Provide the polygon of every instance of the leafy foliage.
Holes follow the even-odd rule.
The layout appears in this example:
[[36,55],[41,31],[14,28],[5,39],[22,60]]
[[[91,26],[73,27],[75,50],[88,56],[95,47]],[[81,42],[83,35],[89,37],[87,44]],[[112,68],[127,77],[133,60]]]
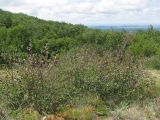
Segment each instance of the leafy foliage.
[[124,47],[124,51],[127,51],[131,53],[136,56],[140,56],[151,57],[158,54],[160,42],[160,32],[155,30],[151,25],[147,31],[138,31],[133,33],[129,33],[125,31],[115,32],[117,31],[103,31],[90,29],[85,26],[81,25],[74,25],[61,22],[57,22],[41,20],[37,18],[25,15],[26,14],[14,14],[0,10],[0,39],[1,45],[0,49],[1,53],[1,58],[5,52],[5,54],[9,54],[12,58],[19,57],[24,57],[28,53],[27,48],[31,42],[33,46],[32,52],[40,54],[42,49],[47,45],[49,50],[50,55],[60,54],[63,51],[67,51],[75,47],[80,46],[84,44],[95,44],[96,46],[100,46],[107,50],[114,51],[119,51],[120,47]]
[[[150,67],[158,69],[160,68],[160,32],[155,30],[152,26],[146,31],[137,31],[132,33],[125,31],[104,31],[91,29],[81,25],[76,25],[60,22],[40,20],[40,19],[22,14],[15,14],[0,10],[0,64],[4,64],[8,74],[4,76],[0,76],[0,101],[3,101],[8,107],[15,111],[20,109],[31,108],[38,111],[40,114],[49,113],[54,113],[66,109],[66,106],[70,106],[67,110],[67,119],[92,119],[94,116],[92,107],[80,107],[77,103],[78,99],[80,101],[80,105],[83,104],[92,105],[97,108],[98,114],[108,114],[105,107],[109,105],[111,107],[125,101],[130,102],[136,100],[141,100],[147,97],[152,97],[150,89],[154,87],[154,84],[144,71],[143,66],[144,62],[147,61],[147,67]],[[26,115],[26,119],[33,119],[37,113],[34,113],[33,116],[24,111]],[[92,97],[88,100],[88,96]],[[85,114],[83,116],[79,114]]]
[[[107,104],[116,104],[124,100],[134,100],[141,99],[147,96],[151,96],[147,90],[152,86],[152,82],[150,80],[146,79],[138,64],[130,59],[125,59],[130,57],[124,58],[122,62],[119,62],[118,57],[113,55],[106,52],[103,53],[103,56],[101,56],[97,53],[97,49],[87,46],[86,47],[78,48],[75,50],[71,50],[68,54],[57,57],[59,58],[54,58],[53,61],[49,61],[44,57],[39,57],[34,55],[26,61],[26,63],[23,68],[22,65],[18,71],[17,77],[11,76],[7,82],[2,83],[3,89],[1,90],[7,98],[9,106],[15,109],[21,108],[32,107],[37,110],[41,113],[46,112],[52,113],[60,110],[66,105],[72,103],[74,104],[74,98],[84,96],[88,94],[96,95]],[[109,103],[110,100],[114,103]]]

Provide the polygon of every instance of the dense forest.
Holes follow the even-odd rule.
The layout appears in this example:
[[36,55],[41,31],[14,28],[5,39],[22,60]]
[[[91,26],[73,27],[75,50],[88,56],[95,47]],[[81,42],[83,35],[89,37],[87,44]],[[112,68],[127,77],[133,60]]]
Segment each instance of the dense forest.
[[[135,102],[141,105],[140,102],[145,106],[142,101],[146,100],[150,101],[159,97],[159,92],[160,88],[159,83],[153,82],[152,78],[148,76],[148,70],[152,69],[156,70],[160,69],[160,31],[156,30],[150,25],[146,31],[140,30],[133,32],[129,32],[125,30],[120,31],[91,29],[83,25],[75,25],[63,22],[49,21],[44,20],[21,13],[16,14],[1,10],[0,11],[0,75],[0,102],[0,120],[3,116],[4,120],[12,118],[16,120],[22,119],[23,116],[25,120],[40,120],[40,117],[51,114],[55,115],[48,117],[56,117],[51,119],[44,118],[47,120],[60,120],[64,119],[69,120],[93,120],[98,116],[103,120],[103,117],[111,117],[116,120],[130,117],[118,113],[118,109],[127,106],[135,104]],[[155,111],[151,111],[150,113],[154,112],[156,116],[152,115],[153,119],[159,119],[159,108],[155,108]],[[159,103],[152,102],[157,106],[159,106]]]

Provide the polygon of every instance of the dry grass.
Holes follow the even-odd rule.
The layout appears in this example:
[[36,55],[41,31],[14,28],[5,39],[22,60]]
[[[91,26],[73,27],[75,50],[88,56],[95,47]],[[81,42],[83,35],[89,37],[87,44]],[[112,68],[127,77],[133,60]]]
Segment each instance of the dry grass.
[[[149,76],[154,80],[155,80],[156,84],[156,85],[153,91],[155,91],[155,93],[157,96],[155,99],[143,101],[145,103],[143,104],[137,103],[132,105],[128,107],[123,109],[121,107],[117,116],[114,113],[112,119],[113,120],[118,120],[116,119],[125,120],[160,120],[160,70],[147,70]],[[156,94],[157,93],[159,94]]]
[[17,78],[18,76],[18,71],[15,69],[0,69],[0,80],[2,80],[6,78],[7,77],[12,77]]
[[148,73],[153,77],[157,84],[160,84],[160,70],[148,70]]
[[120,115],[120,118],[126,120],[159,120],[160,118],[159,113],[160,107],[160,103],[153,103],[150,105],[142,107],[138,105],[134,105],[130,107],[129,108],[122,111]]
[[149,70],[147,71],[149,75],[150,76],[151,76],[153,80],[154,80],[156,84],[154,88],[153,89],[154,94],[153,92],[154,95],[155,93],[157,97],[160,97],[160,70]]
[[0,78],[2,78],[6,77],[7,73],[6,70],[2,69],[1,71],[0,69]]

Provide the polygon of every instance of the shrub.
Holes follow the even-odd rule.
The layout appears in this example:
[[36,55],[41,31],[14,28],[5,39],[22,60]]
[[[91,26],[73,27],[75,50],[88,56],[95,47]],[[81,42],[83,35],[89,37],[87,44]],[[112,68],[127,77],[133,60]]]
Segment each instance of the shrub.
[[160,69],[160,55],[155,55],[157,56],[154,56],[150,58],[149,59],[146,64],[148,67],[155,69]]
[[59,70],[55,69],[55,70],[51,72],[50,70],[53,66],[42,67],[41,65],[44,63],[39,62],[43,59],[38,58],[38,63],[35,58],[30,61],[28,61],[23,67],[22,65],[20,69],[18,69],[18,76],[15,77],[14,72],[12,75],[14,76],[9,76],[8,78],[4,78],[7,80],[3,83],[3,87],[1,87],[2,95],[6,97],[8,106],[14,109],[30,107],[34,108],[42,113],[43,111],[48,112],[54,112],[58,110],[67,100],[70,100],[73,92],[74,88],[71,87],[69,81],[66,80],[68,76],[66,72],[62,73],[61,72],[59,68]]
[[83,93],[88,92],[96,93],[102,100],[106,101],[106,102],[110,100],[113,102],[120,102],[123,100],[135,100],[143,98],[146,94],[145,95],[146,89],[148,89],[151,84],[151,83],[150,79],[149,81],[145,80],[145,76],[143,72],[140,64],[135,62],[133,58],[129,56],[124,57],[122,62],[120,62],[118,58],[109,53],[103,53],[105,54],[102,58],[96,59],[98,58],[97,54],[94,58],[92,55],[91,59],[95,59],[90,63],[92,65],[89,67],[78,69],[75,72],[74,79],[74,85],[82,91]]
[[120,60],[119,55],[114,55],[111,53],[104,51],[102,52],[104,53],[98,54],[99,49],[91,48],[93,47],[88,47],[86,48],[82,48],[73,52],[69,53],[66,57],[65,55],[65,60],[72,70],[73,84],[76,88],[80,90],[80,93],[86,94],[89,93],[95,94],[105,101],[109,100],[114,101],[114,100],[119,102],[123,100],[135,100],[144,98],[147,94],[149,95],[151,94],[146,93],[152,84],[151,80],[146,76],[143,70],[143,62],[140,60],[135,60],[137,59],[129,55],[127,55],[123,56],[122,60]]
[[116,50],[122,46],[124,34],[123,32],[116,32],[108,31],[110,32],[106,32],[106,38],[105,47],[109,50]]
[[143,55],[147,57],[150,57],[156,54],[157,50],[157,43],[152,39],[146,39],[148,40],[141,38],[138,39],[138,40],[131,44],[131,46],[129,46],[129,50],[135,55],[138,56]]
[[46,56],[42,56],[32,55],[28,59],[23,66],[19,67],[18,72],[16,77],[16,73],[12,73],[10,78],[6,78],[5,84],[2,82],[2,93],[8,101],[9,106],[16,109],[21,108],[32,107],[42,113],[44,112],[51,113],[59,111],[67,104],[74,104],[74,98],[80,97],[79,98],[87,96],[87,94],[91,94],[95,95],[107,103],[112,100],[115,104],[124,100],[135,100],[140,99],[146,96],[146,90],[150,88],[151,82],[144,79],[143,71],[141,69],[141,64],[135,60],[130,56],[124,56],[123,60],[120,61],[118,57],[108,52],[104,52],[99,55],[98,49],[94,48],[90,46],[84,46],[84,47],[71,50],[66,54],[57,55],[56,57],[49,61]]

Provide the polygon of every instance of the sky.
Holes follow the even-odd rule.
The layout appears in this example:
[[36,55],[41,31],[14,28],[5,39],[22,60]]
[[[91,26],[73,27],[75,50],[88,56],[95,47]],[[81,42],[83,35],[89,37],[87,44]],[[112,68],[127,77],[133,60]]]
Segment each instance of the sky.
[[0,0],[0,9],[1,9],[17,13],[21,12],[29,15],[48,20],[61,21],[75,24],[96,25],[115,25],[124,24],[122,25],[129,24],[160,24],[160,0]]

